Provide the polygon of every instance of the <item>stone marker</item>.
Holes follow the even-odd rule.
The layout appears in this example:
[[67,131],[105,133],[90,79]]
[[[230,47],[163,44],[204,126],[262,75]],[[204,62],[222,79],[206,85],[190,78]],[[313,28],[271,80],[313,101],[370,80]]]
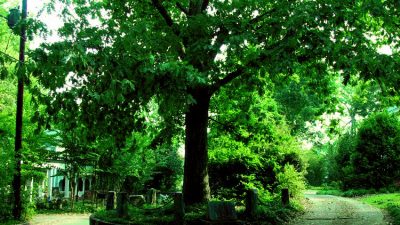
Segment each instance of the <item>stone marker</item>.
[[96,192],[96,200],[95,198],[96,202],[95,200],[96,207],[97,209],[98,200],[100,200],[101,204],[104,205],[104,200],[105,200],[107,195],[105,194],[107,193],[101,192]]
[[62,200],[63,199],[59,198],[55,201],[55,209],[62,209],[63,205],[62,204]]
[[251,190],[247,190],[246,195],[246,205],[245,214],[250,217],[254,217],[256,214],[258,202],[258,190],[256,189],[249,189]]
[[121,192],[117,194],[117,213],[118,217],[127,217],[128,215],[128,194],[125,192]]
[[153,205],[157,203],[157,190],[153,188],[152,188],[148,190],[147,194],[146,198],[147,196],[147,203],[148,203]]
[[183,219],[185,214],[185,208],[184,204],[183,197],[182,193],[178,192],[173,194],[175,215],[175,219],[179,222],[184,220]]
[[234,202],[220,201],[212,201],[208,203],[207,213],[208,215],[208,219],[211,221],[222,221],[237,220],[237,215],[235,209],[235,204]]
[[143,205],[146,201],[145,202],[145,197],[142,195],[130,195],[129,198],[129,203],[133,205],[134,206],[139,206]]
[[281,194],[282,205],[283,204],[285,206],[289,204],[289,192],[288,188],[283,188],[281,191],[282,196]]
[[98,192],[96,196],[98,199],[106,199],[106,193],[100,192]]
[[114,208],[115,196],[115,192],[113,191],[109,191],[107,195],[106,204],[106,210],[113,210]]

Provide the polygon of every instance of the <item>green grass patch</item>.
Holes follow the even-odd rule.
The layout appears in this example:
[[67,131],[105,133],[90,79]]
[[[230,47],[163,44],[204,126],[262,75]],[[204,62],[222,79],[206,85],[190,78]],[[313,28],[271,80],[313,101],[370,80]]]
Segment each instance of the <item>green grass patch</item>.
[[389,214],[393,219],[393,225],[400,225],[400,193],[391,193],[387,194],[381,194],[371,195],[363,197],[359,200],[366,203],[377,207],[382,209],[386,209],[389,213]]
[[[119,218],[117,215],[115,210],[105,211],[107,210],[100,210],[94,214],[95,218],[114,223],[136,225],[172,225],[177,223],[174,220],[174,210],[172,204],[165,207],[160,207],[148,205],[139,208],[130,206],[129,209],[127,218]],[[282,224],[289,221],[301,213],[304,209],[301,204],[293,200],[288,206],[284,207],[277,200],[271,200],[271,201],[260,203],[256,215],[252,218],[247,217],[244,212],[245,210],[244,206],[240,204],[236,208],[239,220],[246,221],[246,224],[257,225],[263,225]],[[207,204],[198,204],[186,208],[185,218],[186,224],[198,224],[198,221],[207,219]]]
[[259,205],[257,212],[256,218],[250,219],[249,224],[256,225],[263,225],[282,224],[286,224],[293,219],[297,217],[304,212],[304,208],[301,204],[296,201],[292,201],[288,206],[284,207],[278,202],[273,202],[263,205]]
[[324,188],[317,191],[318,196],[319,195],[332,195],[346,197],[359,197],[367,195],[393,193],[399,190],[392,188],[383,188],[378,190],[372,189],[352,189],[344,191],[337,189]]
[[54,214],[73,213],[93,213],[102,208],[105,208],[100,206],[96,207],[97,206],[93,203],[89,203],[77,202],[74,204],[74,208],[71,208],[69,204],[68,205],[64,205],[62,209],[42,208],[36,210],[35,214]]
[[386,208],[390,205],[396,205],[400,206],[400,193],[392,193],[388,194],[379,194],[366,196],[361,198],[361,201],[375,206],[379,208]]
[[27,224],[21,221],[11,220],[7,220],[9,221],[0,221],[0,225],[15,225],[22,224],[20,225],[25,224]]
[[117,216],[116,210],[100,210],[94,214],[96,218],[106,221],[116,223],[122,224],[139,225],[154,225],[152,224],[168,225],[173,224],[174,220],[173,211],[172,205],[168,205],[164,207],[158,207],[149,205],[145,205],[140,208],[130,206],[128,212],[128,218],[121,218]]

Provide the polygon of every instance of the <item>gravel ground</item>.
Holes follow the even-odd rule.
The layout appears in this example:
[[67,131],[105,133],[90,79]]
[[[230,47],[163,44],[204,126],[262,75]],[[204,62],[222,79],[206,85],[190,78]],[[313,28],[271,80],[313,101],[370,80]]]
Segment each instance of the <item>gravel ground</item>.
[[31,225],[89,225],[89,218],[90,214],[41,214],[34,216],[34,218],[28,223]]
[[391,224],[385,221],[383,213],[379,209],[352,199],[327,195],[317,195],[311,192],[306,193],[306,197],[309,201],[309,203],[306,207],[306,213],[297,220],[291,223],[291,225],[384,225]]

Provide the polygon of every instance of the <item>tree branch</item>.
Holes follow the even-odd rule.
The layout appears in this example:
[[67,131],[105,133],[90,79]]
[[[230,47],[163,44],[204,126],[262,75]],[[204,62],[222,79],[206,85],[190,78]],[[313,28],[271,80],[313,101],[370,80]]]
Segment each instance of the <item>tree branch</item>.
[[216,35],[216,39],[214,44],[215,48],[214,49],[210,51],[209,56],[212,59],[214,59],[218,53],[219,50],[223,44],[225,40],[229,34],[229,31],[222,25],[218,28],[221,29],[212,36]]
[[223,123],[217,120],[212,118],[213,117],[208,117],[208,119],[212,121],[217,123],[218,124],[222,126],[227,130],[230,131],[234,131],[236,134],[235,126],[231,124],[229,124]]
[[267,55],[265,54],[261,54],[259,57],[253,60],[246,65],[242,66],[238,68],[234,71],[230,73],[223,78],[215,82],[210,88],[211,93],[215,93],[217,91],[223,86],[227,84],[236,78],[245,74],[246,68],[255,68],[259,67],[260,63],[265,62],[263,61],[267,60]]
[[243,140],[248,139],[241,134],[237,130],[234,124],[230,123],[224,123],[212,118],[213,117],[208,117],[209,120],[214,122],[222,126],[225,131],[232,132],[229,134],[233,134],[237,137],[236,138]]
[[209,0],[204,0],[202,4],[201,10],[203,11],[207,9],[205,8],[207,8],[209,4]]
[[184,14],[188,15],[189,13],[188,9],[187,9],[179,2],[177,2],[176,5]]
[[273,13],[278,9],[276,8],[271,8],[273,9],[266,11],[268,12],[263,12],[265,13],[261,14],[254,18],[249,21],[249,25],[252,25],[257,23],[264,17],[269,14]]
[[[160,0],[152,0],[152,4],[158,11],[164,19],[166,23],[171,29],[174,34],[179,37],[180,36],[180,32],[178,28],[175,25],[174,27],[174,22],[168,13],[165,7],[161,4]],[[181,58],[183,59],[185,56],[185,47],[183,42],[181,48],[178,48],[178,52]],[[182,7],[181,11],[182,10],[184,10],[186,11],[182,5],[178,3],[177,2],[177,6],[178,8]]]
[[228,75],[221,79],[215,82],[215,83],[210,89],[211,93],[213,93],[219,90],[220,88],[243,74],[245,70],[244,67],[241,67],[236,70],[228,74]]
[[152,3],[153,5],[158,11],[164,19],[167,25],[172,28],[173,32],[177,35],[179,35],[179,31],[173,28],[174,23],[172,19],[165,8],[160,2],[159,0],[152,0]]
[[1,54],[10,59],[11,60],[15,61],[19,61],[19,60],[4,52],[0,51],[0,55]]

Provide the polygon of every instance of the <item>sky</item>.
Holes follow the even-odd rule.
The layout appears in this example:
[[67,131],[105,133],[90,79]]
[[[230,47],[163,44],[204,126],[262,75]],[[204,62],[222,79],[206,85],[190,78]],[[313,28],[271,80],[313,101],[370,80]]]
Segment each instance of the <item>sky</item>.
[[[36,37],[32,43],[30,44],[30,48],[34,49],[38,47],[41,43],[45,41],[48,42],[54,42],[58,40],[59,40],[59,38],[56,34],[57,29],[61,27],[63,23],[61,19],[59,18],[54,14],[49,14],[45,12],[38,16],[40,20],[46,24],[48,29],[52,31],[53,34],[48,36],[44,39],[40,37]],[[28,2],[28,12],[29,16],[34,17],[38,15],[39,11],[43,9],[45,3],[49,1],[47,0],[27,0]]]

